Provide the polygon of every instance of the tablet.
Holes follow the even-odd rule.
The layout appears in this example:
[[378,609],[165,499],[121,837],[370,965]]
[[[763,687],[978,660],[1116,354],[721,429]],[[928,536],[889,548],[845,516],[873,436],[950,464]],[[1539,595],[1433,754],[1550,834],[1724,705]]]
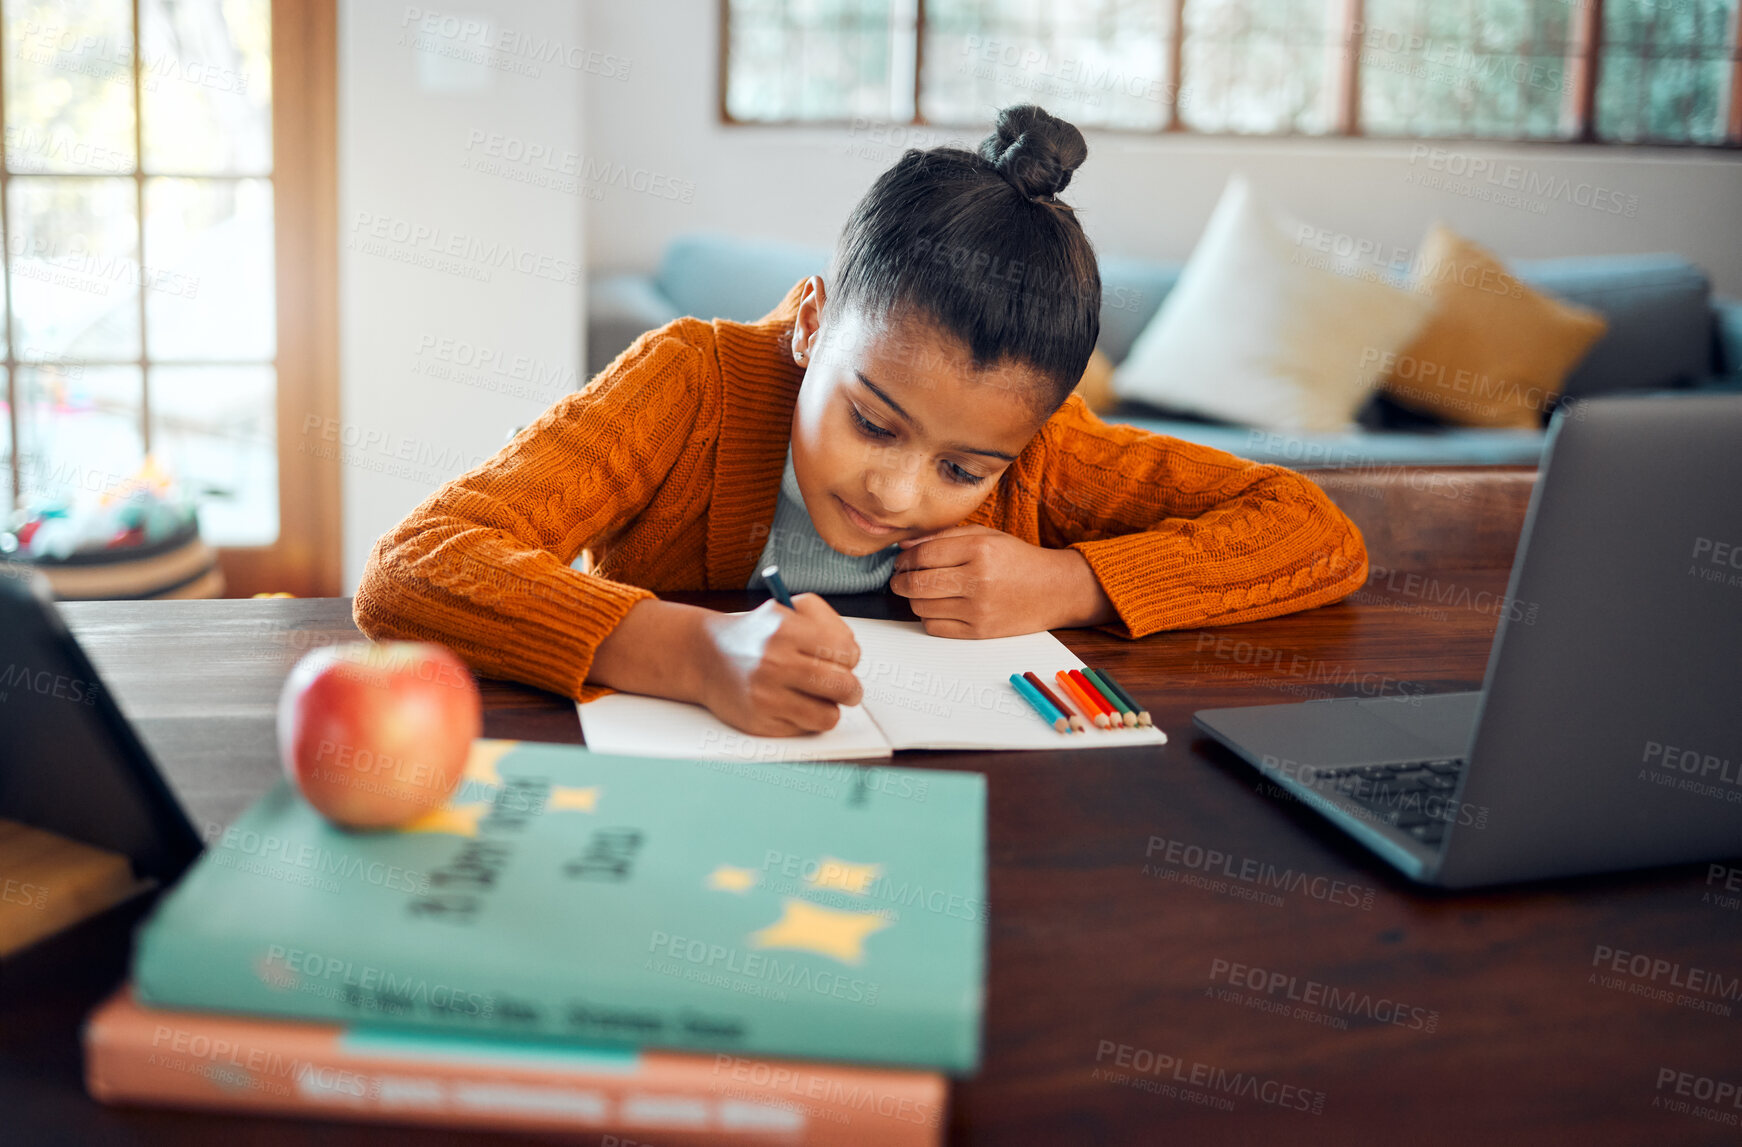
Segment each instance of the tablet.
[[168,885],[202,850],[201,840],[151,758],[56,609],[45,577],[23,566],[0,561],[0,818],[17,821],[129,857],[137,877]]

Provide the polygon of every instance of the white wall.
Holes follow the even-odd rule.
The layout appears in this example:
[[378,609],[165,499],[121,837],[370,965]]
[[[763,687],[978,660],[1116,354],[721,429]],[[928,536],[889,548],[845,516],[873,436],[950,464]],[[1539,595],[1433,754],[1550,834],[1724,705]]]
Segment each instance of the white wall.
[[[1279,140],[1144,136],[1089,132],[1091,154],[1068,193],[1101,253],[1184,259],[1231,170],[1244,170],[1267,197],[1300,219],[1374,244],[1383,251],[1414,249],[1434,217],[1508,257],[1661,251],[1682,252],[1708,268],[1719,291],[1742,296],[1742,165],[1734,155],[1619,147],[1446,145],[1456,155],[1420,155],[1407,143],[1323,139]],[[853,203],[902,150],[864,130],[724,127],[717,117],[718,7],[716,0],[588,1],[585,22],[590,42],[634,59],[632,82],[590,88],[586,127],[592,148],[616,162],[665,170],[695,182],[694,204],[686,207],[636,195],[602,206],[587,221],[591,263],[602,268],[651,268],[669,237],[688,228],[722,229],[830,245]],[[1491,165],[1471,189],[1535,188],[1527,206],[1478,201],[1444,185],[1473,160]]]
[[579,166],[585,90],[605,66],[583,52],[580,9],[566,0],[477,0],[427,24],[407,17],[418,8],[372,0],[342,0],[339,43],[341,418],[338,425],[304,425],[303,446],[340,452],[343,496],[343,593],[352,593],[373,541],[443,482],[495,454],[513,427],[524,425],[584,377],[584,195],[564,169]]

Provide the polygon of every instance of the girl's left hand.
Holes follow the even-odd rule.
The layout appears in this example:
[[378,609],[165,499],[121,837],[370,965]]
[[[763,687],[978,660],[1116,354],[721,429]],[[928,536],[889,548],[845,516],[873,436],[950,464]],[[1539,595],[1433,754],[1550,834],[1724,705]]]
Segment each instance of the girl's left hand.
[[1085,558],[1076,550],[1037,547],[1007,533],[979,525],[959,525],[901,542],[889,589],[908,598],[928,635],[957,638],[996,638],[1053,629],[1100,624],[1113,620],[1116,613]]

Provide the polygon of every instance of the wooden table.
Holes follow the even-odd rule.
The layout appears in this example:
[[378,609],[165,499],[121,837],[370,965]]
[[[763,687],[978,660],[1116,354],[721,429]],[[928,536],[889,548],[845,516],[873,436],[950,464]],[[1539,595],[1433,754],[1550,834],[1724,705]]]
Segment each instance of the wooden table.
[[[1493,570],[1371,583],[1349,603],[1261,623],[1125,641],[1088,630],[1058,634],[1085,661],[1107,666],[1149,706],[1172,740],[1165,748],[1014,753],[903,753],[899,765],[983,770],[990,779],[990,960],[982,1072],[953,1088],[950,1142],[979,1144],[1492,1142],[1735,1143],[1742,1107],[1702,1116],[1699,1078],[1742,1085],[1742,1019],[1692,1010],[1628,990],[1649,982],[1593,965],[1602,950],[1638,953],[1729,977],[1742,975],[1742,873],[1700,865],[1451,896],[1417,890],[1299,806],[1268,793],[1250,769],[1192,731],[1194,709],[1334,696],[1466,689],[1480,685],[1506,574]],[[285,600],[71,604],[63,610],[203,832],[216,832],[277,776],[272,733],[275,697],[290,664],[311,646],[354,637],[347,600]],[[516,1139],[396,1128],[101,1108],[83,1096],[76,1033],[81,1017],[122,976],[138,906],[114,912],[0,966],[0,1140],[22,1143],[454,1143]],[[576,743],[580,730],[569,701],[510,683],[485,682],[486,735]],[[904,598],[832,598],[842,613],[909,618]],[[759,598],[733,593],[670,596],[719,609],[750,608]],[[1254,992],[1252,973],[1322,1002],[1297,1018],[1285,987]]]

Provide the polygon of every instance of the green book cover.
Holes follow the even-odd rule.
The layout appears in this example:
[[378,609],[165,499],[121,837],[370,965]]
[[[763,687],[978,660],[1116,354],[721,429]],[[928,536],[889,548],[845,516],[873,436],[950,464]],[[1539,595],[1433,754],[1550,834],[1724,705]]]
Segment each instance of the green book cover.
[[331,825],[283,781],[216,839],[141,928],[133,965],[137,992],[148,1005],[570,1041],[909,1065],[966,1074],[977,1067],[986,929],[985,779],[980,774],[819,764],[678,761],[600,754],[575,746],[480,740],[448,805],[399,831],[353,832]]

